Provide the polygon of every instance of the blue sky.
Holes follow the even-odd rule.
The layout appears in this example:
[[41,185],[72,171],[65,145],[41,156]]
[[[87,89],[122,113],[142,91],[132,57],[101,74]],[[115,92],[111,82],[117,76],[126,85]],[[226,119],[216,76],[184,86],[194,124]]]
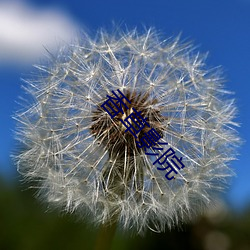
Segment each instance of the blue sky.
[[181,33],[182,38],[193,41],[201,52],[209,52],[207,63],[210,67],[222,65],[226,79],[225,88],[234,92],[239,112],[237,120],[241,125],[238,132],[245,142],[239,150],[239,159],[231,164],[238,176],[232,179],[232,185],[226,197],[234,207],[241,208],[250,203],[250,168],[248,159],[250,151],[249,114],[250,98],[249,94],[250,86],[250,0],[130,0],[122,1],[116,0],[66,1],[32,0],[11,2],[6,12],[6,4],[0,4],[0,82],[1,86],[0,99],[1,128],[0,133],[1,142],[0,147],[0,173],[5,179],[12,180],[16,179],[14,167],[11,167],[10,153],[15,149],[15,143],[13,137],[13,131],[15,127],[15,122],[11,117],[18,107],[17,102],[18,96],[22,95],[21,78],[27,76],[33,70],[31,65],[39,60],[46,53],[43,47],[45,45],[52,49],[56,46],[54,35],[60,37],[64,40],[70,40],[75,31],[79,27],[86,29],[92,34],[100,27],[111,27],[112,21],[118,24],[127,25],[130,29],[136,26],[140,28],[153,26],[167,37]]

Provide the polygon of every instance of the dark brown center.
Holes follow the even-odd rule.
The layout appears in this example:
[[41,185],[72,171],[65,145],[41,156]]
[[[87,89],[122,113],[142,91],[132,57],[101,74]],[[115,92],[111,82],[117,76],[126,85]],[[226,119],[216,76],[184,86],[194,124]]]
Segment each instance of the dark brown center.
[[[119,94],[119,92],[115,91],[117,95],[116,97],[113,93],[108,96],[115,98],[119,96],[119,97],[125,105],[109,101],[110,112],[106,112],[104,105],[108,98],[108,97],[103,100],[97,105],[97,109],[93,113],[91,132],[96,138],[98,142],[108,149],[110,159],[122,159],[125,157],[132,157],[142,153],[142,149],[138,147],[136,141],[140,141],[143,135],[148,132],[153,127],[162,138],[165,129],[163,125],[164,118],[161,114],[161,107],[157,107],[158,100],[150,98],[149,93],[139,93],[128,91],[124,91],[123,94]],[[125,124],[126,118],[130,118],[135,111],[141,115],[139,116],[144,118],[149,126],[146,125],[139,129],[139,123],[143,124],[143,120],[139,118],[133,120],[129,120],[131,125],[135,129],[128,130]],[[117,113],[117,105],[122,108],[122,112]]]

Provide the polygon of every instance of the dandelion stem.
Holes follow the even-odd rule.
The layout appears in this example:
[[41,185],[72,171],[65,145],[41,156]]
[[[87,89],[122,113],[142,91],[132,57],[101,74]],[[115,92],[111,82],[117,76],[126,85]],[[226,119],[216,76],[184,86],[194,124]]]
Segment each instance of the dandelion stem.
[[102,224],[99,229],[99,231],[97,235],[96,244],[94,250],[110,250],[111,248],[112,243],[116,230],[117,225],[117,221],[116,221],[111,224]]

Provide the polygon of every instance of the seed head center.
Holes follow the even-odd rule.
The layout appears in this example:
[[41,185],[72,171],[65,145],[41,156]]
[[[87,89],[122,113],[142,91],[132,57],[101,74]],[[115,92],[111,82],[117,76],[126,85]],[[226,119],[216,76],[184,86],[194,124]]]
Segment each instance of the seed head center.
[[[111,155],[118,155],[121,157],[125,156],[124,149],[127,148],[131,155],[137,154],[140,150],[137,145],[136,141],[140,140],[151,128],[154,128],[158,133],[162,135],[164,128],[163,122],[165,119],[161,114],[159,107],[155,104],[159,103],[156,98],[154,99],[150,98],[149,93],[139,93],[127,91],[123,96],[125,105],[121,105],[120,112],[114,116],[113,113],[108,114],[103,107],[103,103],[108,100],[104,98],[97,107],[97,108],[93,113],[91,132],[100,143],[109,150]],[[149,126],[144,126],[139,130],[139,126],[143,123],[142,116]],[[113,110],[117,111],[118,109],[110,102],[109,104]],[[141,117],[137,116],[135,112],[137,112]],[[134,126],[134,130],[130,127],[130,126]],[[131,129],[130,131],[127,126]]]

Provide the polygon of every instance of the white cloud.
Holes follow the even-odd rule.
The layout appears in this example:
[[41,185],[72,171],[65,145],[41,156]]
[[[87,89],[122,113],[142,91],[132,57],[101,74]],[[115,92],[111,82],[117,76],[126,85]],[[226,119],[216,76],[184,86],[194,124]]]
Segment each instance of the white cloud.
[[45,54],[45,47],[52,51],[63,41],[70,42],[76,31],[76,25],[72,22],[68,16],[56,9],[44,10],[40,10],[33,7],[33,8],[21,2],[8,3],[0,3],[0,63],[12,62],[25,63],[37,60],[40,57]]

